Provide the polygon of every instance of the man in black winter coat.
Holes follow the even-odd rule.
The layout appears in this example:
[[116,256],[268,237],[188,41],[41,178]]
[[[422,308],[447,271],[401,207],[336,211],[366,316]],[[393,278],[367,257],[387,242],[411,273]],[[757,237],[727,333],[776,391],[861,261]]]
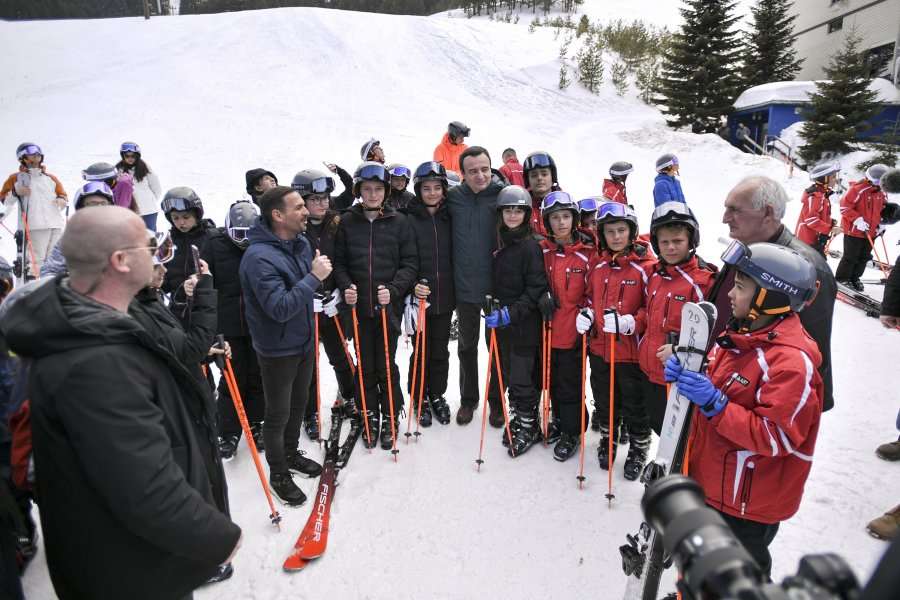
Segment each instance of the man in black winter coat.
[[[473,146],[466,149],[460,157],[460,170],[465,178],[463,183],[450,189],[447,204],[451,219],[453,236],[453,264],[459,327],[458,352],[461,405],[456,420],[459,425],[469,424],[479,401],[479,381],[482,376],[478,370],[478,346],[481,328],[481,312],[486,294],[491,294],[492,284],[491,268],[493,252],[497,247],[497,225],[496,202],[498,194],[504,186],[498,179],[494,180],[489,153],[483,147]],[[492,406],[490,422],[493,427],[502,427],[504,420],[498,406]]]
[[184,597],[215,574],[219,565],[228,562],[240,543],[241,530],[217,509],[188,406],[202,402],[202,384],[173,356],[154,341],[126,311],[133,297],[150,279],[152,265],[144,223],[135,213],[119,207],[101,207],[77,213],[69,223],[62,242],[71,276],[43,280],[6,303],[0,326],[14,352],[32,361],[29,383],[36,484],[50,575],[59,599],[151,599]]
[[[781,223],[788,198],[786,192],[779,183],[765,176],[750,176],[740,181],[729,193],[724,204],[725,210],[722,222],[728,225],[731,237],[748,245],[753,243],[768,242],[792,248],[805,257],[816,268],[819,289],[814,301],[799,314],[801,322],[808,333],[816,342],[822,354],[822,362],[818,370],[825,386],[823,405],[826,411],[832,408],[834,404],[830,345],[833,313],[837,287],[833,273],[822,255],[798,239]],[[724,268],[718,275],[708,298],[718,308],[718,318],[713,332],[715,337],[721,333],[732,314],[728,293],[734,285],[734,273],[732,269]]]

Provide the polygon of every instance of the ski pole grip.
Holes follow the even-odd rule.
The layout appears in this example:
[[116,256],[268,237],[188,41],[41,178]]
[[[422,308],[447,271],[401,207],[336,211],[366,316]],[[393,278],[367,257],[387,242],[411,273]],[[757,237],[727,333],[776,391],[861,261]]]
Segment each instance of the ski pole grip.
[[615,339],[617,342],[620,340],[619,325],[619,321],[618,314],[616,310],[611,308],[604,309],[604,315],[610,314],[614,315],[615,325]]
[[[214,355],[214,361],[219,370],[223,371],[225,367],[225,356],[217,354],[218,355]],[[225,339],[223,334],[217,334],[216,339],[216,346],[220,349],[225,349]]]
[[486,295],[483,307],[483,311],[485,316],[489,315],[492,311],[493,301],[493,297],[490,295]]

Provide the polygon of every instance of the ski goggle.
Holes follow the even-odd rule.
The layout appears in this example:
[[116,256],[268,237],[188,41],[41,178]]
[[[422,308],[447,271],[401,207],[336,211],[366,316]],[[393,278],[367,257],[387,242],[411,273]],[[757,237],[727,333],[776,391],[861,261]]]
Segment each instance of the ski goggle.
[[150,245],[153,250],[153,265],[161,265],[167,263],[173,259],[176,247],[168,231],[162,232],[154,232],[147,230],[151,234]]
[[174,210],[175,211],[184,212],[196,208],[195,203],[188,199],[177,197],[164,198],[161,204],[162,209],[164,213],[168,213]]
[[616,202],[606,202],[599,207],[597,216],[598,220],[605,217],[611,219],[623,219],[629,216],[627,205]]
[[133,153],[140,154],[141,150],[138,144],[131,142],[125,142],[121,144],[120,153]]
[[411,170],[407,167],[403,165],[398,165],[393,167],[388,171],[391,176],[411,178]]
[[679,164],[678,158],[676,156],[672,156],[672,158],[667,161],[662,163],[657,166],[657,172],[667,168],[672,167],[677,167]]
[[555,191],[546,195],[543,200],[541,206],[541,211],[544,212],[554,207],[571,209],[577,211],[579,210],[577,205],[568,193],[563,191]]
[[447,173],[445,167],[437,162],[431,161],[420,164],[415,171],[415,179],[422,179],[432,177],[447,178]]
[[379,164],[367,165],[360,168],[357,172],[356,179],[361,180],[376,180],[384,182],[387,178],[386,170],[383,166]]
[[804,290],[796,286],[783,281],[779,278],[761,267],[752,260],[752,251],[740,241],[735,240],[726,248],[721,257],[724,263],[733,267],[757,281],[764,281],[778,284],[779,292],[791,298],[805,302],[814,296],[815,290]]
[[86,170],[82,172],[82,176],[84,180],[89,181],[100,181],[104,182],[110,180],[118,178],[118,173],[113,167],[110,171],[94,173],[90,173]]
[[694,219],[694,215],[687,206],[687,205],[681,202],[666,202],[655,208],[652,217],[652,222],[665,216],[674,215],[680,217]]
[[590,197],[578,201],[578,208],[581,214],[597,212],[602,205],[606,203],[606,201],[594,197]]
[[78,192],[79,197],[83,197],[91,195],[101,195],[112,201],[114,197],[112,189],[103,181],[89,181],[80,188]]
[[525,163],[524,168],[530,170],[536,168],[551,168],[554,164],[552,157],[548,154],[544,153],[537,153],[527,156]]
[[250,228],[248,227],[229,227],[228,230],[229,237],[236,242],[243,242],[248,240],[248,236]]
[[304,186],[305,190],[304,191],[309,194],[331,194],[335,187],[335,183],[333,177],[322,177],[313,180]]
[[25,156],[32,155],[39,155],[43,156],[43,152],[39,146],[32,144],[30,144],[19,150],[17,154],[17,158],[20,159]]

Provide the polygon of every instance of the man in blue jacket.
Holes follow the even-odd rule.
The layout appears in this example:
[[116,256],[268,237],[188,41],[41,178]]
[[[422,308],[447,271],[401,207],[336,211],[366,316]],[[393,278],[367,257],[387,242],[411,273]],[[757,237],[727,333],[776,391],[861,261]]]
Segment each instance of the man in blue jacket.
[[685,197],[682,190],[680,182],[676,177],[680,172],[678,157],[673,154],[668,153],[659,157],[656,162],[656,169],[658,174],[655,179],[653,193],[655,206],[657,207],[666,202],[674,201],[686,203]]
[[246,316],[259,362],[266,403],[263,431],[272,489],[285,504],[299,507],[307,497],[292,481],[291,471],[317,478],[322,466],[304,456],[298,448],[302,420],[308,399],[314,361],[313,320],[313,295],[332,270],[330,259],[317,251],[313,258],[310,242],[304,237],[309,213],[300,194],[288,187],[276,186],[260,196],[261,220],[249,230],[250,245],[241,261],[240,276],[246,307]]

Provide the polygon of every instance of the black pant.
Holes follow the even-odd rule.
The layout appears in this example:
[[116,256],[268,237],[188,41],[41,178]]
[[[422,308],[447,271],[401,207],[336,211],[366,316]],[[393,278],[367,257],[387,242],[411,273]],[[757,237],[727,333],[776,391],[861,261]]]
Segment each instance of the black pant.
[[[261,423],[265,414],[265,396],[262,385],[259,365],[250,337],[230,337],[225,339],[230,345],[232,352],[231,364],[240,394],[249,423]],[[219,379],[217,407],[219,420],[219,435],[223,437],[231,435],[240,436],[242,429],[224,376]]]
[[586,427],[588,419],[581,395],[582,382],[587,374],[582,371],[581,356],[581,348],[580,344],[574,348],[565,350],[559,349],[552,349],[551,354],[550,367],[551,371],[550,376],[551,395],[554,416],[558,416],[560,421],[560,431],[574,435],[580,435],[582,428],[582,413],[584,413],[584,422]]
[[[535,374],[539,368],[539,347],[535,345],[522,346],[517,344],[516,334],[512,329],[496,329],[497,341],[500,357],[501,370],[504,387],[504,392],[508,390],[510,405],[518,412],[527,414],[536,410],[538,406],[539,388],[535,383]],[[491,378],[488,398],[491,411],[501,411],[499,384],[496,368],[496,358],[491,362]],[[488,340],[491,334],[488,330]]]
[[642,383],[643,397],[644,406],[647,413],[650,426],[657,435],[660,435],[662,426],[664,420],[668,397],[667,390],[667,386],[654,383],[645,377]]
[[[456,308],[458,319],[458,349],[460,392],[460,402],[462,406],[477,407],[479,402],[479,379],[478,358],[478,346],[481,328],[481,306],[477,304],[459,303]],[[489,333],[485,341],[487,345]]]
[[[649,437],[650,427],[643,400],[642,381],[646,378],[637,363],[625,362],[616,362],[615,367],[614,411],[621,414],[632,438],[642,440]],[[608,432],[610,365],[600,356],[589,354],[591,367],[590,381],[596,408],[599,415],[601,432]]]
[[263,430],[266,451],[265,455],[272,473],[288,473],[287,455],[295,452],[298,445],[301,428],[301,423],[309,397],[309,384],[312,374],[314,358],[311,352],[310,354],[284,357],[258,357],[266,400],[265,419]]
[[780,523],[768,524],[743,519],[720,512],[720,514],[738,539],[757,563],[765,576],[770,579],[772,566],[772,558],[768,548],[776,536]]
[[[322,313],[318,313],[317,317],[319,321],[319,339],[324,348],[327,359],[334,371],[341,397],[349,399],[355,397],[355,379],[345,351],[346,340],[342,339],[333,318],[328,317]],[[310,417],[316,413],[317,407],[315,401],[318,382],[314,368],[310,386],[309,395],[310,401],[305,412],[306,417]],[[319,360],[319,370],[324,365],[323,358],[320,353]]]
[[[375,318],[360,316],[358,320],[360,356],[362,366],[367,410],[386,415],[390,415],[390,401],[387,384],[388,380],[384,349],[384,339],[381,312],[378,312]],[[399,321],[393,313],[388,312],[388,340],[390,371],[393,399],[394,417],[398,416],[404,405],[403,395],[398,368],[395,361],[395,357],[399,332]],[[383,394],[379,394],[379,390],[383,390]],[[391,311],[391,307],[385,310]]]
[[869,242],[868,238],[860,238],[844,234],[844,250],[840,261],[835,273],[835,278],[839,281],[849,281],[858,280],[863,274],[866,268],[867,262],[872,259],[872,246]]
[[[443,396],[447,388],[449,369],[449,352],[450,330],[452,312],[443,314],[426,316],[425,343],[425,364],[424,391],[427,398],[437,398]],[[413,372],[415,353],[410,358],[408,384],[409,386],[415,379],[417,390],[408,390],[411,395],[418,396],[419,377],[421,373],[421,363],[415,376]]]

